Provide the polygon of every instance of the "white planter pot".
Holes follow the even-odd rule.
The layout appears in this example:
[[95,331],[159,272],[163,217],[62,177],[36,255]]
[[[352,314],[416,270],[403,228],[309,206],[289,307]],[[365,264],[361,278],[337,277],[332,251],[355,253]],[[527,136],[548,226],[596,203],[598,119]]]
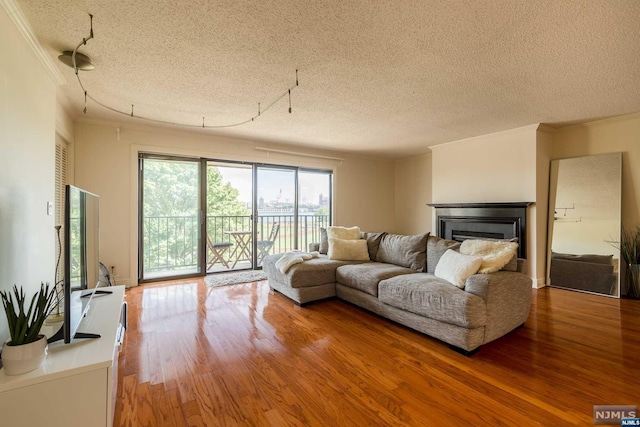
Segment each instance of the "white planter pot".
[[5,341],[1,357],[4,370],[6,375],[18,375],[24,373],[29,372],[38,368],[44,360],[47,354],[48,345],[46,336],[40,335],[39,339],[31,343],[17,346],[10,345]]

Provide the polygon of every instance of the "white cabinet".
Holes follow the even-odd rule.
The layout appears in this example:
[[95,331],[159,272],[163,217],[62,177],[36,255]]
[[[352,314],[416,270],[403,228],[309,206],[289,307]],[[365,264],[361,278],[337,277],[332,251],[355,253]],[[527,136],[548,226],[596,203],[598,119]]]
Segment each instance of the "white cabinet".
[[67,427],[81,426],[111,427],[113,422],[114,399],[117,388],[117,364],[118,352],[122,337],[122,312],[127,306],[123,305],[124,295],[124,285],[107,288],[114,292],[109,295],[94,296],[86,317],[82,320],[78,332],[98,333],[102,337],[95,339],[78,339],[67,345],[60,341],[49,345],[48,355],[45,361],[37,370],[17,376],[6,376],[3,369],[0,370],[0,425],[16,427],[54,426]]

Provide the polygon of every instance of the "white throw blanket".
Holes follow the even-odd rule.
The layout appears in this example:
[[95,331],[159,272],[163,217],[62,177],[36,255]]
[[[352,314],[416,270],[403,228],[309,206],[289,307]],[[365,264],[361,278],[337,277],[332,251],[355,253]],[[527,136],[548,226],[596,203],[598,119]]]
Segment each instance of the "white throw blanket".
[[277,261],[275,265],[283,274],[287,272],[291,266],[302,262],[319,256],[319,252],[316,251],[312,252],[292,251],[286,253]]
[[480,257],[483,259],[482,263],[477,273],[485,274],[499,271],[502,268],[516,255],[518,247],[518,243],[503,241],[492,241],[470,239],[462,241],[459,251],[462,254]]

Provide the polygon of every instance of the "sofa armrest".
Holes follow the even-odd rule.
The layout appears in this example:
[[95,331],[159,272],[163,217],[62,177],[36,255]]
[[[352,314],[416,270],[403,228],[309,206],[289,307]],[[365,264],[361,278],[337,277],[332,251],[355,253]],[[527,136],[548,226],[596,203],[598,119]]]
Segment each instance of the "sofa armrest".
[[486,306],[486,313],[487,321],[485,329],[485,338],[484,343],[494,340],[525,323],[528,317],[531,304],[532,292],[532,280],[524,274],[516,272],[499,271],[494,273],[486,274],[477,274],[468,278],[465,285],[465,290],[484,299]]
[[309,252],[319,251],[319,248],[320,244],[318,243],[309,243],[308,248]]

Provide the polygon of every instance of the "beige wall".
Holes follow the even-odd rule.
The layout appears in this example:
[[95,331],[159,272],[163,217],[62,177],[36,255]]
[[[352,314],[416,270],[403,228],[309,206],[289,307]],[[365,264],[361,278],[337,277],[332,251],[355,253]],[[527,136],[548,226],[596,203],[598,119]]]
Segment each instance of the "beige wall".
[[[474,202],[536,202],[527,210],[528,232],[527,254],[529,271],[535,286],[544,286],[545,268],[547,196],[549,147],[551,142],[546,133],[541,130],[538,124],[430,147],[433,153],[432,166],[432,199],[433,203]],[[543,213],[541,217],[537,213],[539,208]]]
[[[74,163],[75,184],[101,196],[101,258],[105,264],[116,267],[117,282],[129,285],[137,284],[137,160],[139,152],[159,153],[220,159],[256,162],[334,170],[334,225],[358,225],[364,230],[385,230],[394,228],[394,165],[392,161],[353,157],[333,152],[324,152],[296,147],[278,146],[261,142],[209,135],[201,132],[171,130],[149,127],[121,126],[118,140],[117,124],[75,123]],[[254,147],[264,147],[322,156],[340,157],[344,160],[338,160],[258,151]]]
[[396,227],[403,232],[417,232],[424,217],[416,191],[416,176],[425,176],[419,180],[429,180],[428,172],[431,168],[432,196],[429,201],[425,193],[421,195],[430,202],[461,202],[536,201],[535,205],[529,209],[529,261],[532,277],[540,287],[545,281],[547,241],[548,183],[550,160],[615,152],[623,152],[622,191],[622,218],[624,227],[632,228],[640,224],[640,166],[640,118],[640,113],[553,130],[539,125],[530,126],[431,147],[433,152],[429,163],[423,155],[396,161],[395,183],[396,217]]
[[402,234],[418,234],[432,231],[432,210],[427,204],[432,202],[432,188],[431,184],[432,172],[432,154],[427,154],[395,161],[395,179],[394,200],[396,225],[394,232]]
[[629,115],[564,128],[555,132],[553,136],[553,142],[552,159],[558,159],[605,153],[622,152],[622,220],[624,228],[633,228],[640,224],[640,114]]
[[535,284],[538,288],[547,285],[547,249],[548,235],[549,181],[552,146],[553,142],[551,130],[544,127],[539,127],[536,133],[536,203],[533,210],[535,213],[535,236],[532,242],[536,242],[532,253],[536,256],[528,261],[535,264],[536,271]]
[[[55,85],[32,51],[2,8],[0,8],[0,44],[2,52],[0,56],[0,157],[2,164],[0,171],[0,290],[9,290],[14,284],[24,287],[27,294],[31,295],[39,289],[40,282],[54,282],[55,258],[55,240],[54,217],[47,215],[47,202],[54,201],[54,156],[55,150],[56,90]],[[8,339],[8,329],[5,316],[0,314],[0,343]]]
[[345,156],[335,153],[272,145],[270,147],[327,156],[344,157],[344,161],[330,160],[255,151],[254,147],[268,144],[230,138],[212,136],[197,132],[182,132],[140,127],[122,127],[118,142],[115,124],[75,124],[76,154],[80,159],[75,168],[76,184],[100,194],[103,200],[102,220],[105,231],[102,244],[102,252],[106,262],[117,266],[120,283],[135,283],[136,243],[136,169],[138,151],[191,155],[233,160],[242,160],[330,169],[335,171],[335,201],[334,224],[359,225],[366,230],[381,230],[409,234],[431,231],[433,226],[433,212],[425,204],[433,202],[486,202],[535,201],[528,211],[529,223],[528,247],[530,274],[538,287],[544,285],[546,266],[549,163],[551,159],[618,151],[623,151],[623,219],[628,227],[638,223],[639,200],[640,176],[632,164],[640,164],[640,144],[636,144],[640,129],[640,116],[636,115],[571,127],[552,132],[548,129],[535,125],[433,147],[433,153],[399,160],[394,162]]
[[534,125],[430,147],[433,153],[433,203],[470,202],[501,202],[536,201],[536,133],[538,125]]

